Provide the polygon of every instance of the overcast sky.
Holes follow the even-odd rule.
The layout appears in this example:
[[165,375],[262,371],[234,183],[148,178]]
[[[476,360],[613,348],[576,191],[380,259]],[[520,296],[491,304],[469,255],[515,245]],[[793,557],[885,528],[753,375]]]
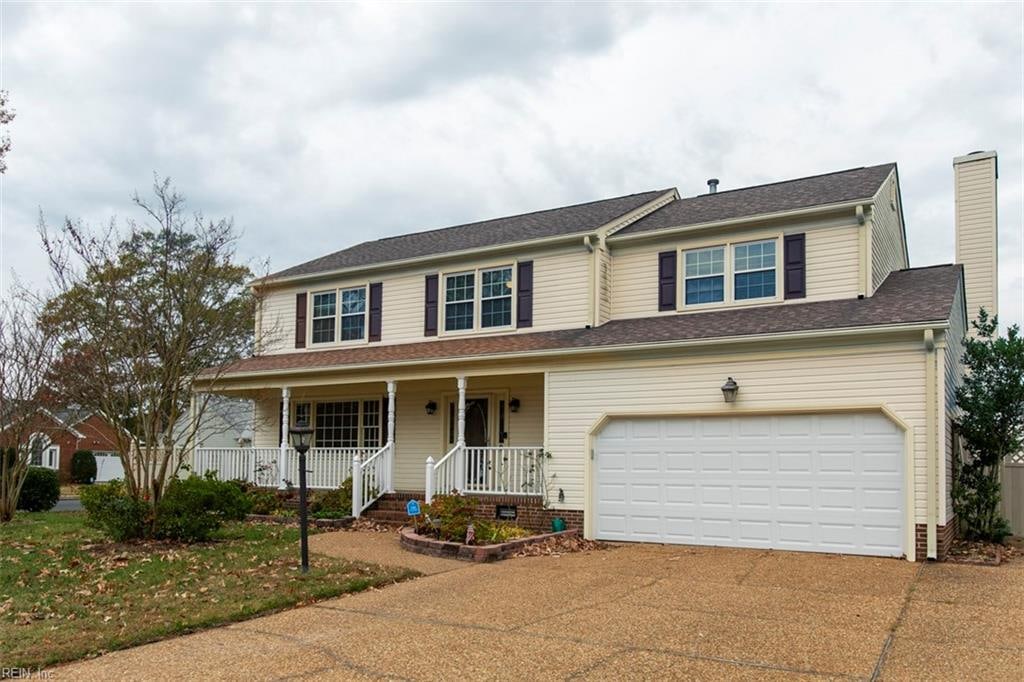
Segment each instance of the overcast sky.
[[67,214],[94,223],[131,214],[130,195],[148,190],[154,172],[171,176],[195,208],[212,217],[233,216],[245,233],[243,254],[277,270],[363,240],[675,185],[685,196],[702,193],[707,177],[720,177],[723,189],[891,161],[899,162],[912,266],[953,261],[952,157],[976,149],[999,151],[1001,313],[1005,321],[1021,322],[1024,284],[1024,15],[1021,2],[971,5],[541,5],[117,4],[2,4],[2,84],[17,112],[3,190],[0,268],[5,292],[12,272],[42,287],[46,265],[35,232],[40,210],[55,225]]

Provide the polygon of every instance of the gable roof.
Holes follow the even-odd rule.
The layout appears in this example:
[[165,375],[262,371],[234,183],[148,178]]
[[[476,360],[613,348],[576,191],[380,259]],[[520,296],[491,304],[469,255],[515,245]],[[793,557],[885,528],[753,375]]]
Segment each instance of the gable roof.
[[268,278],[273,279],[314,274],[477,248],[515,243],[543,238],[591,232],[638,208],[671,190],[671,189],[652,191],[470,223],[365,242],[274,273]]
[[857,168],[820,175],[684,198],[669,203],[617,232],[616,236],[642,233],[667,228],[685,226],[854,201],[871,199],[896,166],[895,162],[874,166]]
[[221,375],[227,377],[237,373],[296,371],[319,369],[343,369],[347,366],[508,356],[516,353],[606,349],[708,339],[732,339],[784,333],[851,329],[923,323],[941,323],[949,320],[962,276],[962,265],[942,265],[893,271],[872,296],[867,298],[784,304],[610,321],[596,328],[444,339],[435,341],[387,345],[372,345],[341,349],[259,356],[241,360]]

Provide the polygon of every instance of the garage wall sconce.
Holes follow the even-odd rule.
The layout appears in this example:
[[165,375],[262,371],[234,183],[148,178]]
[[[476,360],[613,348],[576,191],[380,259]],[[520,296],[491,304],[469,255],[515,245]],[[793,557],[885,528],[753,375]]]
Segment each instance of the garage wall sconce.
[[726,382],[720,387],[726,403],[731,403],[735,402],[739,388],[738,384],[732,377],[728,377]]
[[521,404],[520,400],[517,398],[512,398],[509,403],[510,412],[515,413],[519,411]]
[[432,415],[436,413],[437,407],[437,402],[431,400],[426,403],[425,407],[425,411],[427,415]]

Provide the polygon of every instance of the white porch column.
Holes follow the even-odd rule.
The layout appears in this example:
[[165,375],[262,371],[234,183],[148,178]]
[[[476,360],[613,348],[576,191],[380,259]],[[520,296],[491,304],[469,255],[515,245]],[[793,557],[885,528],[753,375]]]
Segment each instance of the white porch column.
[[352,516],[357,518],[361,516],[362,504],[362,484],[363,480],[361,459],[358,452],[353,455],[352,474]]
[[389,449],[387,454],[386,471],[386,479],[385,492],[394,492],[394,483],[393,479],[395,452],[395,417],[396,409],[395,405],[396,391],[396,382],[390,379],[387,383],[388,404],[387,427],[387,445]]
[[285,490],[286,486],[285,482],[286,478],[289,430],[290,422],[290,407],[289,409],[291,391],[289,387],[282,387],[281,437],[278,466],[279,470],[279,489]]
[[434,494],[434,460],[432,456],[427,457],[425,469],[425,504],[431,504]]
[[466,378],[463,376],[457,377],[458,397],[457,420],[457,444],[458,450],[455,454],[456,460],[455,464],[456,478],[456,489],[460,492],[464,490],[466,477],[465,466],[465,455],[464,451],[465,443],[465,413],[466,391]]

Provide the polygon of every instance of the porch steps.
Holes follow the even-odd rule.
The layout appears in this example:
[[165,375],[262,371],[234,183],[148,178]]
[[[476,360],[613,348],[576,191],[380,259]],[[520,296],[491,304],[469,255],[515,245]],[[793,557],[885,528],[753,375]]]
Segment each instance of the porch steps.
[[380,497],[370,508],[363,512],[364,517],[383,523],[406,524],[409,520],[406,510],[406,504],[409,499],[417,499],[422,506],[424,502],[424,495],[422,491],[401,491],[403,492],[389,493]]

